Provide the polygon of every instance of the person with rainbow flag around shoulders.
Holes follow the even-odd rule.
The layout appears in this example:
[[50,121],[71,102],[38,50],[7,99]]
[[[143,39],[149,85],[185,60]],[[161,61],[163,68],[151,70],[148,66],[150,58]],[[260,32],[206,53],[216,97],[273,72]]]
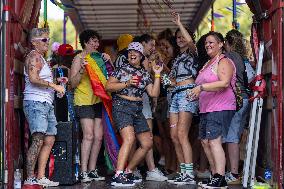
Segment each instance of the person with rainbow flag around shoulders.
[[71,68],[71,86],[75,88],[74,95],[74,102],[75,116],[80,122],[83,133],[83,137],[81,145],[81,172],[79,179],[83,182],[89,182],[93,180],[100,181],[105,179],[105,177],[99,176],[96,167],[97,160],[103,138],[105,139],[106,156],[109,163],[114,167],[116,162],[119,146],[114,134],[111,124],[112,120],[111,111],[111,95],[105,91],[105,87],[108,77],[113,71],[112,63],[110,61],[110,56],[107,54],[98,52],[100,37],[96,31],[92,30],[86,30],[79,34],[80,43],[83,49],[83,51],[74,58]]

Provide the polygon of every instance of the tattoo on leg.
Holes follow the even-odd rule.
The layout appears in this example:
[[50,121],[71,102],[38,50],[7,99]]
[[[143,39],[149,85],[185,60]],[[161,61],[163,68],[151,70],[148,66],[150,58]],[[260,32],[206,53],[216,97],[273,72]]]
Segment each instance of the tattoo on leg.
[[26,164],[27,171],[27,175],[28,177],[32,177],[34,175],[34,171],[38,156],[40,152],[41,148],[43,144],[44,134],[40,133],[34,133],[32,136],[32,143],[27,153],[27,166]]

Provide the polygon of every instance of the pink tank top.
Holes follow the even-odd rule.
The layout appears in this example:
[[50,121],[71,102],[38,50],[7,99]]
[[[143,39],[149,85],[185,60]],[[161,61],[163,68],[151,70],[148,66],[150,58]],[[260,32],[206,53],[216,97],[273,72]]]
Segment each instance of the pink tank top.
[[219,91],[211,92],[203,91],[200,93],[199,100],[199,105],[200,113],[214,112],[226,110],[236,110],[236,103],[235,96],[233,90],[231,86],[235,86],[236,78],[236,69],[234,63],[230,59],[226,57],[223,54],[216,58],[216,59],[213,63],[204,69],[200,71],[198,76],[194,82],[198,85],[219,81],[218,75],[214,71],[215,66],[219,63],[220,59],[225,58],[227,58],[229,61],[234,67],[234,72],[233,76],[231,80],[231,85],[229,86],[225,89]]

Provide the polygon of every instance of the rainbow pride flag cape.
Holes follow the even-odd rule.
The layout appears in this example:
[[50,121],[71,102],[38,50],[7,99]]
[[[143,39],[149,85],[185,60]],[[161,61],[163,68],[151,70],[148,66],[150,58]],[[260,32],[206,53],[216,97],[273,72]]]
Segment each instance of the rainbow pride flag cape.
[[105,86],[107,81],[108,73],[106,64],[98,65],[98,64],[95,60],[95,53],[90,53],[92,54],[88,54],[85,58],[88,63],[85,67],[86,71],[89,76],[92,88],[95,96],[97,96],[101,98],[103,104],[102,119],[102,123],[104,131],[105,156],[106,160],[107,167],[111,170],[115,170],[115,169],[117,162],[118,155],[119,149],[119,144],[114,131],[112,124],[112,101],[110,93],[106,93]]

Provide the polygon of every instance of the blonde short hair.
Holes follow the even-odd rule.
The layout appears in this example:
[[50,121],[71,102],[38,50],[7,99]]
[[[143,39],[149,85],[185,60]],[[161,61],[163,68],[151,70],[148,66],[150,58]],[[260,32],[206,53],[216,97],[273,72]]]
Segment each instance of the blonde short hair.
[[45,33],[49,34],[49,29],[47,28],[33,28],[30,33],[30,40],[32,40],[34,38],[40,37]]

